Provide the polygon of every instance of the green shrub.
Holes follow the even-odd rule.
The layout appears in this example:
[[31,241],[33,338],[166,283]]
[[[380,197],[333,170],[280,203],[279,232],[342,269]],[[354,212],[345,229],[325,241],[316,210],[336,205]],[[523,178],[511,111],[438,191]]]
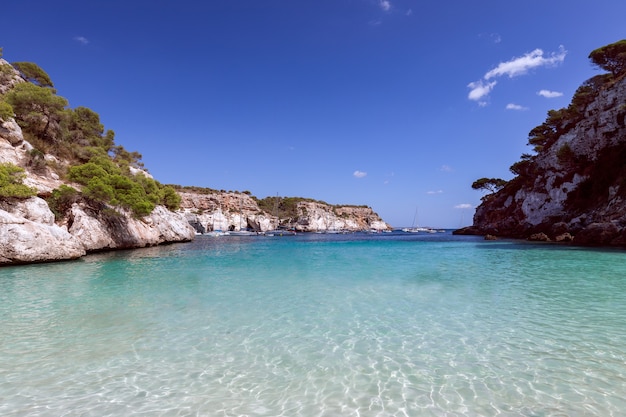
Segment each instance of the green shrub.
[[575,162],[576,156],[574,152],[572,150],[568,143],[566,143],[558,150],[556,155],[559,162],[559,163],[564,164],[568,164],[574,162]]
[[103,178],[108,177],[109,174],[100,166],[92,162],[89,162],[84,164],[76,166],[70,167],[69,172],[69,179],[79,183],[85,185],[93,178]]
[[130,208],[134,215],[141,217],[149,215],[154,209],[155,205],[149,201],[143,200],[132,201],[132,205],[128,208]]
[[13,108],[9,103],[0,100],[0,120],[5,121],[6,121],[14,116],[14,113]]
[[53,190],[50,196],[46,200],[51,210],[54,214],[56,219],[58,220],[62,218],[67,210],[79,199],[79,192],[72,187],[66,185],[62,185],[58,188]]
[[181,198],[174,188],[170,186],[164,186],[161,190],[161,202],[164,206],[170,210],[177,210],[180,206],[181,202]]
[[36,189],[22,184],[22,182],[25,176],[23,169],[13,164],[7,163],[2,163],[0,166],[0,197],[26,198],[36,195]]
[[117,201],[115,199],[115,193],[111,185],[107,183],[107,178],[93,177],[87,183],[83,189],[83,193],[86,197],[102,202],[117,205]]
[[150,214],[157,204],[162,204],[172,211],[180,207],[180,195],[170,186],[165,187],[153,179],[140,174],[132,175],[127,167],[121,168],[108,158],[101,156],[96,156],[87,163],[69,168],[69,179],[84,185],[83,194],[90,199],[128,209],[136,216],[140,217]]

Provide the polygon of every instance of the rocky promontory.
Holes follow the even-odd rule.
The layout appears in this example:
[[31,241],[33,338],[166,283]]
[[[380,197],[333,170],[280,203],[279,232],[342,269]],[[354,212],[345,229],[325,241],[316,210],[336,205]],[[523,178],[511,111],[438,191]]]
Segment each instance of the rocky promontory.
[[529,142],[536,154],[526,154],[510,168],[516,177],[509,181],[484,178],[476,182],[478,188],[486,184],[496,188],[495,192],[485,195],[481,204],[476,210],[472,226],[456,233],[478,234],[546,241],[567,242],[582,245],[626,246],[626,40],[592,51],[590,58],[599,67],[610,71],[587,80],[576,92],[569,107],[550,111],[545,122],[530,131]]
[[331,205],[321,202],[304,199],[288,199],[294,200],[291,208],[288,212],[276,213],[283,200],[275,196],[273,207],[266,210],[262,209],[258,200],[249,194],[243,193],[211,191],[205,193],[178,191],[182,198],[181,205],[181,211],[198,232],[202,233],[217,230],[228,231],[246,229],[261,232],[282,228],[302,232],[321,232],[333,230],[350,231],[377,230],[388,230],[392,228],[378,216],[370,207],[354,206]]

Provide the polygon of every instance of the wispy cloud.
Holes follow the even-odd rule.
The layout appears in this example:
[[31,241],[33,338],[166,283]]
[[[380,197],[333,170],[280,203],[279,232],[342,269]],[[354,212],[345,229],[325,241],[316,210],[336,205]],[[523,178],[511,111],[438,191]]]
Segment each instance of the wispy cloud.
[[520,57],[514,58],[512,60],[500,63],[497,67],[487,72],[483,78],[487,80],[491,78],[506,75],[511,78],[521,75],[527,74],[530,69],[546,66],[553,66],[563,62],[567,53],[561,45],[558,53],[554,52],[545,57],[543,50],[537,49]]
[[438,190],[434,191],[428,191],[427,194],[432,195],[443,194],[443,190]]
[[448,165],[443,165],[440,167],[440,171],[447,172],[452,172],[454,171],[452,167]]
[[486,82],[482,80],[477,80],[479,81],[469,83],[468,86],[471,90],[468,96],[469,99],[475,101],[481,101],[482,98],[487,96],[493,89],[497,83],[496,81]]
[[473,208],[472,204],[464,203],[462,204],[457,205],[453,208],[458,209],[469,209]]
[[392,6],[390,1],[386,0],[379,0],[379,7],[384,11],[388,11],[390,10]]
[[541,67],[550,67],[555,66],[563,62],[567,53],[563,46],[560,46],[559,51],[546,54],[540,49],[536,49],[520,57],[516,57],[506,62],[502,62],[485,74],[482,79],[468,84],[468,86],[471,90],[467,97],[471,100],[477,101],[481,104],[485,103],[483,99],[492,91],[496,84],[496,81],[488,81],[499,77],[506,76],[512,78],[527,74],[530,70]]
[[512,110],[521,111],[528,110],[528,108],[517,104],[512,103],[508,103],[506,107],[507,110]]
[[406,16],[411,16],[413,14],[413,10],[412,9],[408,9],[405,13]]
[[538,92],[537,91],[537,95],[547,98],[553,98],[560,97],[564,94],[562,92],[552,91],[543,89]]
[[362,171],[356,170],[355,172],[354,170],[353,176],[356,178],[362,178],[366,176],[367,174],[367,173]]
[[492,42],[497,44],[501,42],[501,36],[497,33],[481,33],[479,36],[479,38],[483,38],[488,40]]
[[73,38],[75,41],[83,45],[87,45],[89,42],[90,41],[86,38],[82,36],[77,36]]

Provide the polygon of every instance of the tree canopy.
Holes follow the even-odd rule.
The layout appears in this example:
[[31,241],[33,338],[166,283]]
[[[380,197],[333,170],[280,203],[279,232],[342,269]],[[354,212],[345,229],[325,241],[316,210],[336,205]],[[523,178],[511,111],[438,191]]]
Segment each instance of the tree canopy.
[[15,69],[19,71],[22,77],[26,80],[32,83],[41,87],[45,87],[52,88],[53,84],[48,74],[36,64],[29,62],[15,62],[11,64]]
[[476,190],[483,190],[487,191],[491,193],[495,193],[496,192],[506,185],[507,181],[497,178],[480,178],[472,183],[472,188]]
[[123,207],[132,211],[134,215],[140,217],[150,214],[157,204],[161,204],[172,210],[176,210],[180,204],[180,197],[173,188],[162,185],[156,181],[141,174],[134,175],[130,173],[127,166],[117,164],[107,156],[95,156],[87,163],[71,167],[69,171],[69,179],[83,185],[82,191],[85,196],[93,200]]
[[21,127],[38,137],[47,141],[54,142],[60,139],[61,131],[61,122],[63,118],[63,113],[68,104],[66,99],[55,94],[53,90],[35,85],[30,83],[20,83],[7,93],[6,100],[12,107],[15,113],[15,117]]
[[589,58],[592,62],[594,64],[601,68],[610,72],[614,75],[619,75],[626,72],[626,40],[620,40],[620,41],[598,48],[590,53]]

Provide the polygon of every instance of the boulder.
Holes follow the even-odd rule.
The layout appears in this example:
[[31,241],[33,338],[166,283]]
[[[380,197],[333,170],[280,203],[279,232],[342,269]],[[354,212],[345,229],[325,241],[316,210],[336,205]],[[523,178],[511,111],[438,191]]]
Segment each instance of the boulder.
[[122,249],[152,246],[164,243],[191,241],[195,236],[195,230],[181,213],[174,213],[161,206],[157,206],[150,215],[137,219],[127,213],[111,209],[93,208],[84,204],[74,203],[70,209],[69,233],[77,238],[87,252],[114,249]]
[[541,232],[539,233],[535,233],[529,236],[528,240],[530,241],[545,242],[550,242],[551,240],[545,233]]
[[556,236],[554,240],[557,242],[572,242],[574,239],[572,235],[568,232],[566,232]]
[[14,264],[66,260],[79,258],[86,253],[81,243],[64,228],[53,224],[41,223],[0,209],[0,264]]
[[584,245],[608,245],[619,236],[619,229],[614,223],[592,223],[577,233],[573,241],[577,244]]

